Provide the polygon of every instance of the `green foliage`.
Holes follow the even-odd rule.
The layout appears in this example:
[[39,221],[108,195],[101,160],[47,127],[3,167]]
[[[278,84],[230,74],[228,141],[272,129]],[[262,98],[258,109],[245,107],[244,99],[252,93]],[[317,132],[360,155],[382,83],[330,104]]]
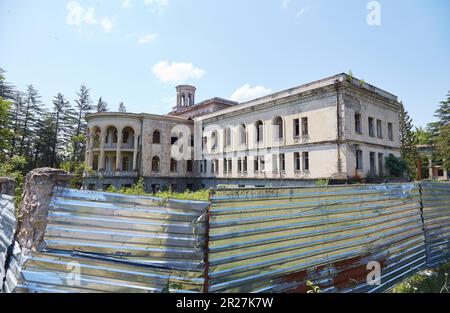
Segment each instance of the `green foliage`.
[[10,116],[9,111],[11,106],[11,102],[4,100],[0,95],[0,163],[6,159],[6,155],[10,149],[10,140],[14,135],[10,128]]
[[393,155],[391,155],[387,157],[385,161],[386,167],[390,172],[391,176],[396,177],[403,177],[407,170],[407,166],[406,162],[402,159],[398,158]]
[[329,185],[329,179],[320,179],[316,181],[315,184],[318,187],[325,186]]
[[415,134],[415,135],[417,139],[417,143],[420,145],[427,145],[432,144],[433,136],[433,135],[430,129],[428,128],[416,127]]
[[[406,172],[408,176],[416,180],[418,176],[417,171],[417,166],[419,155],[417,149],[418,139],[417,141],[416,133],[413,129],[412,120],[402,103],[401,105],[400,118],[400,139],[401,157],[404,161],[406,166]],[[394,170],[397,174],[396,168],[394,166]],[[400,175],[399,176],[403,175],[403,173]]]
[[[172,190],[162,191],[157,192],[153,196],[164,199],[177,199],[181,200],[204,201],[209,201],[209,189],[203,189],[195,192],[188,190],[181,193],[173,192]],[[144,178],[141,177],[132,187],[128,188],[122,188],[118,190],[113,186],[108,187],[107,192],[120,193],[130,195],[152,195],[145,192],[145,187]]]
[[123,188],[119,190],[119,194],[120,193],[131,195],[147,195],[147,193],[145,191],[145,185],[144,178],[140,177],[138,180],[131,188]]
[[14,156],[6,162],[0,163],[0,176],[5,176],[15,178],[16,182],[15,197],[15,207],[18,208],[20,204],[21,200],[22,190],[23,192],[24,177],[25,169],[27,165],[27,161],[24,157],[18,156]]
[[209,199],[209,194],[210,190],[208,189],[203,189],[195,192],[187,190],[185,192],[181,193],[177,193],[169,190],[170,191],[161,191],[155,194],[156,197],[166,199],[177,199],[182,200],[203,201],[208,201]]
[[439,132],[439,134],[436,139],[436,150],[438,158],[442,160],[443,166],[448,171],[450,171],[450,124],[448,124],[440,127]]
[[391,291],[393,293],[449,293],[450,291],[449,277],[450,269],[450,262],[434,270],[423,272],[413,276],[405,281],[394,287]]

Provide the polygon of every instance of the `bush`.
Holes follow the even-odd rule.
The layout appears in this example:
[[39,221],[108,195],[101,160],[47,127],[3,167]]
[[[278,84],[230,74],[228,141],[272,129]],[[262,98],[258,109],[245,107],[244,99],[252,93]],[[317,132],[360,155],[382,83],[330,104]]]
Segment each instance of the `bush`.
[[405,161],[392,155],[390,155],[390,156],[386,158],[386,167],[389,171],[392,177],[403,177],[407,170],[407,165]]

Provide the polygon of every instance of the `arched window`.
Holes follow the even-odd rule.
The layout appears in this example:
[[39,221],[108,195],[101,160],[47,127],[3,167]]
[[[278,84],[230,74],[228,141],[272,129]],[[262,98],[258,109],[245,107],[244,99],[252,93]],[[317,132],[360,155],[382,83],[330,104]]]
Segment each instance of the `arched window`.
[[177,160],[176,160],[172,158],[170,162],[170,171],[174,173],[175,172],[177,172]]
[[129,133],[128,131],[124,131],[123,134],[123,143],[126,144],[128,143],[129,139]]
[[217,131],[213,131],[211,135],[211,148],[213,151],[217,149],[218,143],[217,145],[218,136]]
[[263,122],[259,120],[260,121],[257,121],[255,125],[256,129],[256,141],[259,142],[263,142],[263,126]]
[[274,139],[283,139],[283,121],[281,117],[276,117],[273,121]]
[[159,172],[160,170],[160,158],[158,156],[154,156],[152,159],[152,171],[155,172]]
[[232,134],[231,129],[230,127],[226,127],[225,130],[225,145],[227,146],[231,146],[232,142]]
[[160,144],[161,142],[161,136],[159,131],[157,130],[156,129],[153,133],[153,141],[152,139],[153,144]]
[[240,143],[242,144],[246,144],[247,138],[246,131],[246,127],[243,123],[241,126],[240,124]]

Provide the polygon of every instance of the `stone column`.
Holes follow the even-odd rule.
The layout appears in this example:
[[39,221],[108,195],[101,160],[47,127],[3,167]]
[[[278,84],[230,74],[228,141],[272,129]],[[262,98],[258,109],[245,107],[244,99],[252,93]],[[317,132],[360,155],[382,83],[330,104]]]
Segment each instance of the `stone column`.
[[137,161],[138,149],[138,145],[139,135],[134,135],[134,144],[133,161],[133,171],[137,171]]
[[103,129],[101,132],[100,150],[99,166],[99,170],[105,170],[105,149],[106,133]]
[[93,166],[93,149],[95,138],[95,134],[92,134],[92,132],[89,136],[89,142],[87,152],[88,150],[88,165],[91,169]]
[[117,140],[116,160],[116,171],[122,171],[122,163],[121,149],[123,138],[123,136],[122,129],[118,129]]
[[432,160],[432,156],[429,156],[429,179],[432,180],[433,178],[433,169]]

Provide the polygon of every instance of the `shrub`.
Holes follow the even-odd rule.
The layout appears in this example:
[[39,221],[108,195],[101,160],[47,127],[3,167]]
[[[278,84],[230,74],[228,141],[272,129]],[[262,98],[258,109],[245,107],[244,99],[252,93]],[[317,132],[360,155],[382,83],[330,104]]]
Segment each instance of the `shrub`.
[[407,165],[405,161],[392,155],[390,155],[390,156],[386,158],[386,167],[389,171],[392,177],[403,177],[407,170]]

